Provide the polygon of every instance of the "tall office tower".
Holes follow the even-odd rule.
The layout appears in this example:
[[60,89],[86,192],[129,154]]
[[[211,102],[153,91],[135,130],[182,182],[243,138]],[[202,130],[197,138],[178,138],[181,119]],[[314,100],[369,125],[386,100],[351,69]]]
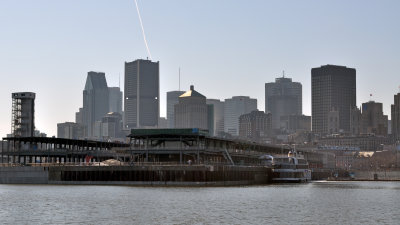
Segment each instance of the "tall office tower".
[[175,127],[175,123],[174,116],[175,115],[174,110],[174,106],[179,103],[179,96],[180,96],[186,92],[182,91],[169,91],[171,92],[167,92],[167,125],[168,128],[173,128]]
[[121,92],[119,87],[109,87],[109,112],[116,112],[122,115],[122,92]]
[[280,78],[276,78],[275,82],[267,83],[265,85],[265,112],[271,112],[272,116],[272,123],[273,129],[280,129],[280,121],[281,117],[292,115],[302,115],[302,87],[301,83],[297,82],[292,82],[292,78],[285,78],[284,76]]
[[372,133],[379,136],[386,136],[388,133],[388,116],[383,114],[383,107],[382,103],[375,102],[373,101],[368,101],[370,102],[363,103],[362,106],[362,113],[361,120],[362,118],[361,129],[362,127],[361,133],[367,134],[371,134]]
[[392,130],[392,134],[395,142],[400,140],[400,93],[399,93],[395,95],[394,96],[394,104],[391,105],[391,112]]
[[94,137],[94,125],[95,121],[99,121],[108,113],[109,109],[109,99],[107,83],[105,77],[105,73],[92,72],[88,72],[85,88],[83,92],[83,121],[85,129],[85,137]]
[[350,110],[350,134],[354,136],[358,136],[361,132],[361,125],[362,121],[361,114],[361,109],[357,108],[359,107],[355,107]]
[[224,102],[219,100],[220,99],[207,99],[206,102],[207,104],[212,105],[213,105],[213,126],[214,128],[212,132],[209,133],[212,135],[217,136],[223,133],[224,131]]
[[311,70],[312,82],[312,131],[317,134],[324,135],[331,133],[328,129],[328,113],[338,111],[339,127],[339,132],[350,133],[350,112],[356,105],[356,70],[352,68],[348,68],[343,66],[330,65],[326,65],[318,68],[314,68]]
[[271,134],[272,130],[272,117],[271,113],[265,113],[261,111],[256,110],[249,113],[241,115],[239,118],[239,137],[250,140],[259,142],[266,138]]
[[190,85],[190,90],[186,92],[179,97],[179,103],[175,105],[175,128],[191,128],[208,129],[208,106],[206,103],[206,97],[194,90],[194,85]]
[[238,136],[239,134],[239,118],[241,115],[249,113],[255,110],[257,110],[257,99],[251,99],[250,97],[246,96],[235,96],[229,99],[225,99],[224,110],[224,132],[230,134],[234,136]]
[[149,60],[138,59],[132,62],[125,62],[125,73],[124,106],[125,119],[124,123],[125,129],[129,129],[143,127],[157,127],[159,115],[159,62],[153,62]]
[[35,128],[34,119],[34,115],[35,107],[34,103],[35,99],[35,93],[29,92],[21,92],[17,93],[12,93],[12,132],[13,137],[33,137]]

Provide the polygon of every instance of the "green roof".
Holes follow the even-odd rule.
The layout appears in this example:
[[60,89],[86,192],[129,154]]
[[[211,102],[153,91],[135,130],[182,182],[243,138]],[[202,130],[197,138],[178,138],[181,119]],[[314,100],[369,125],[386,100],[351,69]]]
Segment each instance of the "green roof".
[[161,135],[178,135],[176,136],[183,135],[197,135],[204,136],[208,135],[208,130],[205,130],[197,128],[185,128],[181,129],[132,129],[131,131],[131,135],[129,136],[142,136]]

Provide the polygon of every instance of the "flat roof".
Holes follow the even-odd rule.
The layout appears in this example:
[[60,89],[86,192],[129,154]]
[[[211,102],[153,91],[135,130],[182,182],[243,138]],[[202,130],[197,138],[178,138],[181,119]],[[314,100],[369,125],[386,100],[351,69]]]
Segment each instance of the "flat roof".
[[41,137],[6,137],[2,140],[9,141],[29,142],[32,143],[42,143],[59,144],[63,144],[80,146],[85,147],[99,147],[99,146],[107,148],[116,147],[129,147],[130,145],[125,143],[115,142],[109,142],[99,141],[87,140],[69,139],[63,138]]

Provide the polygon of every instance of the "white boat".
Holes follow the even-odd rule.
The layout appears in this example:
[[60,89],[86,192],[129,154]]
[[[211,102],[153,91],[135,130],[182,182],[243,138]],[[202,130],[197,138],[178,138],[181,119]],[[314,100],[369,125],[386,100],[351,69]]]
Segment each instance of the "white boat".
[[264,155],[259,158],[264,161],[265,164],[272,167],[272,181],[277,183],[292,182],[306,182],[311,181],[311,171],[307,161],[303,159],[299,159],[293,156],[283,157],[275,157],[268,155]]

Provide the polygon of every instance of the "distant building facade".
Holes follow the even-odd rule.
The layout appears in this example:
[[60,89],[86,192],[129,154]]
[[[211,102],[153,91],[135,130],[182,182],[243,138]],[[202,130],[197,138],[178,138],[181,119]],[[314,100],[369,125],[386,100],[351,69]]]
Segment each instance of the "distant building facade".
[[225,99],[224,110],[224,132],[234,136],[238,136],[239,134],[239,118],[241,115],[249,113],[253,111],[257,110],[257,99],[253,99],[247,96],[235,96],[229,99]]
[[206,103],[206,97],[194,90],[194,85],[190,85],[190,90],[186,92],[179,97],[179,103],[174,106],[175,110],[175,128],[196,128],[208,130],[208,106]]
[[292,82],[291,78],[280,77],[282,78],[276,78],[275,82],[265,83],[265,112],[271,112],[272,116],[272,123],[274,129],[280,129],[280,119],[282,116],[297,115],[302,115],[302,87],[301,83],[297,82]]
[[107,114],[109,110],[109,103],[108,88],[105,76],[105,73],[93,72],[89,72],[87,78],[84,91],[83,92],[83,111],[82,120],[85,127],[85,136],[91,138],[89,137],[94,137],[94,123],[99,120]]
[[57,126],[57,138],[76,139],[83,139],[84,135],[84,126],[81,124],[70,122],[67,122],[63,123],[58,123]]
[[120,140],[124,139],[125,135],[122,131],[123,126],[122,115],[116,112],[108,112],[102,119],[95,122],[95,126],[94,136],[99,140],[104,140],[109,141]]
[[352,68],[348,68],[343,66],[327,65],[317,68],[313,68],[311,71],[312,85],[312,131],[317,134],[324,135],[331,133],[332,126],[328,127],[330,120],[328,116],[330,112],[338,111],[339,124],[338,128],[339,132],[350,133],[350,110],[356,106],[356,70]]
[[392,141],[387,137],[380,137],[372,135],[360,135],[362,136],[348,137],[327,137],[319,139],[318,144],[318,145],[323,147],[325,148],[338,149],[342,149],[350,147],[365,151],[369,151],[382,150],[384,145],[391,145]]
[[239,137],[248,140],[261,142],[271,134],[272,130],[272,117],[271,113],[265,113],[262,111],[253,111],[249,113],[241,115],[239,118]]
[[168,128],[174,128],[175,126],[175,105],[179,103],[179,96],[180,96],[186,92],[183,91],[169,91],[171,92],[167,92],[167,117],[166,117],[168,125]]
[[168,122],[166,118],[164,117],[160,117],[158,121],[158,128],[168,128]]
[[286,132],[290,134],[302,131],[310,132],[311,130],[311,116],[299,115],[291,115],[287,116],[282,116],[281,119],[281,127],[283,127]]
[[149,60],[138,59],[132,62],[125,62],[125,72],[124,107],[125,119],[124,123],[125,129],[149,127],[157,127],[159,115],[159,62],[153,62]]
[[212,113],[213,119],[213,132],[211,133],[212,135],[217,136],[223,133],[224,131],[224,102],[219,100],[220,99],[207,99],[206,102],[207,104],[212,105],[213,105],[213,115]]
[[119,87],[109,87],[109,112],[116,112],[122,115],[122,104],[123,94],[120,89]]

